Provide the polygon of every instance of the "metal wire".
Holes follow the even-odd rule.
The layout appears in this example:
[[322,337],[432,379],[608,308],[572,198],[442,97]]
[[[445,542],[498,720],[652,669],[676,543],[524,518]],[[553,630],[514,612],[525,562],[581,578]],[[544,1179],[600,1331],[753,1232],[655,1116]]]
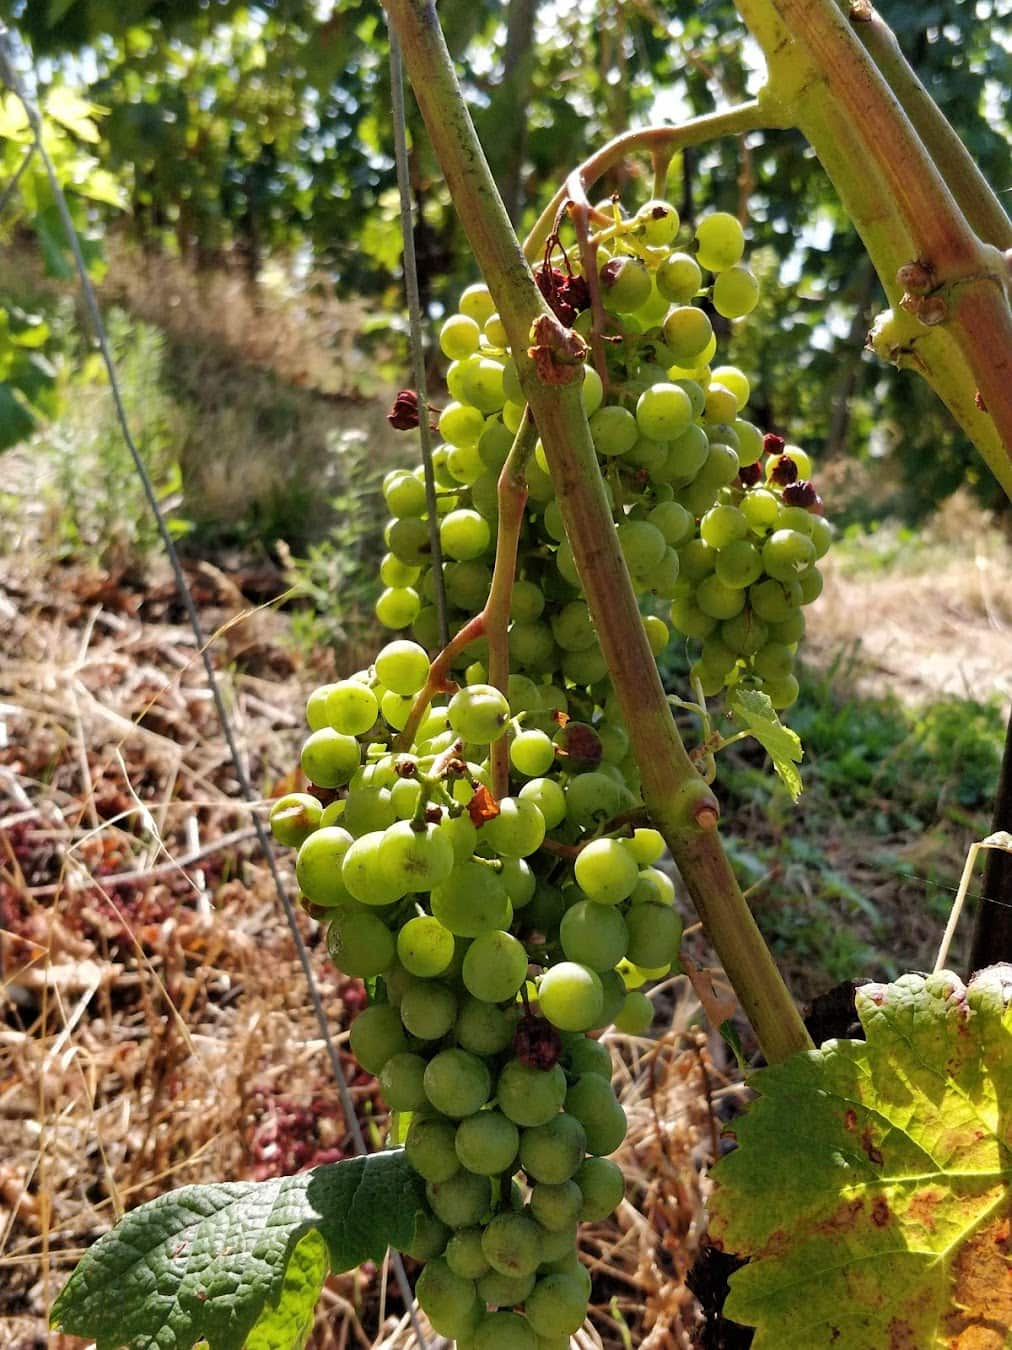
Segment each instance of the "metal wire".
[[403,246],[403,271],[409,318],[410,344],[413,375],[418,401],[420,445],[424,472],[432,574],[434,579],[435,598],[441,646],[445,647],[450,641],[437,507],[425,369],[423,327],[413,229],[413,220],[406,133],[403,69],[398,39],[388,21],[392,115]]
[[[12,45],[16,33],[8,26],[0,25],[0,78],[23,105],[34,139],[32,150],[37,151],[43,163],[80,281],[82,294],[108,378],[118,424],[154,518],[203,665],[217,715],[242,796],[248,802],[258,802],[245,767],[210,656],[210,650],[171,535],[167,528],[149,473],[131,432],[104,323],[65,196],[43,141],[43,123],[38,105],[25,89],[15,66]],[[251,815],[258,843],[267,864],[307,983],[310,999],[332,1069],[355,1151],[360,1157],[368,1151],[302,934],[299,930],[294,906],[282,879],[268,831],[256,811]],[[391,1249],[391,1265],[421,1347],[427,1344],[414,1313],[414,1299],[399,1252]],[[30,159],[30,151],[18,169],[18,178]]]

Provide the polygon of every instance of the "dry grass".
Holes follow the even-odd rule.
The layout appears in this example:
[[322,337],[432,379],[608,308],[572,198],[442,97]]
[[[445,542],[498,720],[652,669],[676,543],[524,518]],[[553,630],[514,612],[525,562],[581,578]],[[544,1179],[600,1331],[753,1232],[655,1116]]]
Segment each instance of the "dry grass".
[[[6,587],[0,694],[0,955],[4,1011],[0,1034],[0,1344],[20,1350],[47,1342],[46,1311],[80,1254],[120,1213],[175,1185],[225,1178],[265,1177],[341,1156],[351,1148],[289,935],[255,848],[194,649],[166,582],[133,594],[88,571],[41,572],[11,562]],[[678,981],[658,993],[666,1029],[653,1041],[614,1036],[621,1088],[632,1128],[620,1157],[631,1185],[617,1218],[584,1233],[584,1253],[595,1274],[594,1324],[575,1341],[585,1347],[689,1347],[697,1312],[683,1279],[702,1237],[706,1169],[718,1145],[710,1099],[731,1088],[714,1071],[692,994]],[[293,669],[277,644],[282,619],[263,611],[236,622],[244,601],[234,586],[206,567],[191,577],[207,629],[222,630],[215,647],[228,700],[250,759],[250,775],[269,797],[295,760],[304,690],[314,679]],[[368,1268],[329,1280],[312,1344],[320,1350],[350,1346],[408,1350],[413,1336],[385,1272]],[[338,1045],[362,993],[327,964],[317,924],[301,923]],[[374,1086],[341,1050],[367,1136],[380,1143],[384,1119]]]

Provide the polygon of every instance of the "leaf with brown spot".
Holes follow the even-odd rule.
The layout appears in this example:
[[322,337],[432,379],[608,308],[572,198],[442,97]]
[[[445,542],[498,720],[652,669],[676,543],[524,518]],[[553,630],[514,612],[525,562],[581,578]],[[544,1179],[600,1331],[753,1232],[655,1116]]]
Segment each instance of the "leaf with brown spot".
[[1012,1336],[1012,966],[981,970],[967,987],[952,973],[903,977],[892,985],[867,985],[857,991],[857,1006],[866,1041],[838,1040],[752,1075],[758,1099],[734,1125],[739,1147],[716,1167],[712,1235],[727,1249],[751,1261],[731,1278],[725,1314],[756,1329],[753,1350],[1008,1350]]

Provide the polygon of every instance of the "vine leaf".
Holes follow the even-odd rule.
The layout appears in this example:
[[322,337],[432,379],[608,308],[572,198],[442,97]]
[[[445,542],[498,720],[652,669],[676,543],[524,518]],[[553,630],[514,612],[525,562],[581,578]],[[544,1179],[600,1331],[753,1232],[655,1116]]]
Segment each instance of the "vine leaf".
[[870,984],[858,990],[857,1004],[867,1041],[834,1041],[753,1075],[758,1098],[735,1126],[739,1147],[715,1168],[713,1236],[726,1248],[752,1260],[731,1278],[726,1316],[757,1328],[753,1350],[1004,1350],[1012,1318],[1012,965],[981,970],[966,988],[954,974],[906,975],[890,985]]
[[803,749],[799,736],[782,723],[768,695],[756,690],[744,690],[735,695],[729,710],[743,723],[750,734],[756,738],[771,757],[775,771],[784,783],[795,803],[802,793],[802,780],[797,765],[803,757]]
[[185,1350],[205,1340],[210,1350],[237,1350],[248,1342],[258,1350],[297,1350],[309,1332],[314,1306],[328,1270],[344,1271],[368,1259],[380,1260],[388,1245],[409,1246],[418,1213],[424,1204],[420,1181],[398,1149],[266,1181],[184,1186],[130,1212],[86,1253],[55,1302],[50,1323],[67,1333],[93,1339],[98,1350],[130,1349]]

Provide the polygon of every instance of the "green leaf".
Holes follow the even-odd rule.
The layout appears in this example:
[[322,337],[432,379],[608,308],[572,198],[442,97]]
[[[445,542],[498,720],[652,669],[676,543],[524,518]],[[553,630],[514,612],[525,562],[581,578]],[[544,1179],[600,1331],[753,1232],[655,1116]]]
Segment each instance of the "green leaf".
[[898,1346],[916,1350],[1002,1350],[1012,1321],[1009,1236],[1012,1194],[1012,968],[998,965],[978,973],[966,988],[954,974],[907,975],[890,985],[870,984],[857,991],[858,1010],[867,1041],[828,1041],[823,1047],[758,1072],[750,1079],[760,1096],[735,1126],[739,1147],[716,1167],[712,1232],[725,1248],[753,1259],[731,1278],[726,1316],[757,1328],[753,1350],[883,1350]]
[[297,1245],[287,1268],[280,1298],[276,1308],[268,1305],[246,1340],[246,1350],[302,1350],[313,1328],[314,1310],[329,1269],[326,1244],[319,1232],[313,1229]]
[[277,1339],[287,1330],[296,1338],[303,1333],[308,1295],[319,1273],[316,1246],[298,1247],[307,1234],[318,1232],[325,1245],[330,1269],[341,1272],[369,1259],[380,1260],[388,1245],[405,1247],[413,1237],[416,1216],[423,1204],[421,1184],[400,1149],[325,1165],[297,1175],[263,1182],[228,1183],[183,1187],[131,1212],[93,1246],[78,1265],[53,1306],[51,1321],[66,1333],[95,1339],[97,1350],[126,1346],[131,1350],[185,1350],[204,1339],[211,1350],[238,1350],[255,1330],[259,1350],[301,1345],[301,1341]]
[[801,741],[795,732],[783,725],[769,697],[758,691],[743,690],[736,695],[730,706],[731,712],[746,725],[747,730],[757,739],[770,756],[775,770],[796,803],[802,792],[801,776],[796,766],[804,756]]

